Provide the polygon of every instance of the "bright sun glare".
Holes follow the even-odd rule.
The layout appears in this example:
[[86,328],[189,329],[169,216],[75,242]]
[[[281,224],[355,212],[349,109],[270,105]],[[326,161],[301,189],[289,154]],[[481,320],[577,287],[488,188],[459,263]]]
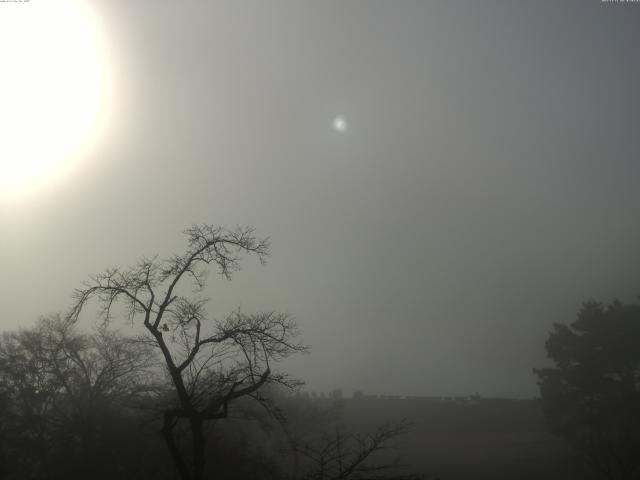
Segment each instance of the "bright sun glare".
[[82,155],[80,150],[94,139],[104,121],[107,89],[106,60],[95,17],[87,8],[87,4],[76,0],[32,0],[28,2],[0,2],[0,199],[19,195],[37,188],[69,172]]

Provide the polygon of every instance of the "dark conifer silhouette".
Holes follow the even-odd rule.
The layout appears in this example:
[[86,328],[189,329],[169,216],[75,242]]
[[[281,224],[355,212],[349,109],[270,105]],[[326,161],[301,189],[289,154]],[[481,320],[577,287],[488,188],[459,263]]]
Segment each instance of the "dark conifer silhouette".
[[554,432],[567,439],[584,453],[591,466],[608,479],[617,480],[636,478],[640,472],[640,305],[624,305],[617,301],[605,308],[601,303],[591,301],[584,304],[578,315],[577,320],[569,326],[556,324],[546,343],[546,349],[549,357],[556,365],[552,368],[545,368],[534,370],[538,376],[544,411]]

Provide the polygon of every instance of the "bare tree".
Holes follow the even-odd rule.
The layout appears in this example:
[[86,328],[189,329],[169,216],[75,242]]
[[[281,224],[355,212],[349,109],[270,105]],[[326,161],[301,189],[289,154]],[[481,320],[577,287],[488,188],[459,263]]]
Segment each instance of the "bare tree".
[[0,391],[8,399],[0,415],[0,424],[4,423],[13,448],[20,450],[11,456],[22,474],[35,479],[49,470],[50,451],[61,444],[53,440],[67,431],[67,439],[73,438],[86,453],[91,449],[95,425],[103,420],[110,407],[118,408],[129,405],[150,383],[153,352],[148,346],[136,343],[115,332],[100,327],[94,334],[85,334],[78,331],[70,320],[55,315],[41,319],[33,328],[3,334],[0,340]]
[[[164,407],[162,435],[182,480],[197,480],[203,478],[205,463],[205,422],[227,417],[230,402],[242,397],[251,397],[261,401],[260,388],[274,382],[293,387],[298,382],[272,370],[272,363],[297,352],[305,351],[306,347],[297,342],[298,330],[293,319],[286,314],[269,312],[247,315],[238,310],[221,320],[211,319],[206,309],[209,299],[200,296],[207,283],[209,267],[215,267],[222,276],[228,279],[239,269],[240,254],[255,254],[262,263],[270,250],[268,240],[257,239],[252,228],[239,228],[233,231],[201,224],[185,231],[188,243],[185,253],[161,261],[157,257],[141,259],[137,265],[125,269],[113,268],[92,277],[83,287],[75,291],[74,302],[69,318],[76,319],[85,305],[94,297],[99,301],[104,322],[111,321],[113,307],[117,304],[124,305],[128,321],[141,323],[147,332],[146,337],[161,353],[174,395],[174,402]],[[190,448],[185,448],[180,440],[178,424],[186,424],[190,439]]]
[[410,424],[405,421],[397,423],[392,423],[380,426],[374,432],[363,435],[348,433],[338,430],[331,435],[325,435],[318,441],[310,443],[298,443],[294,446],[296,454],[307,460],[302,462],[305,466],[302,470],[302,476],[295,472],[294,477],[304,480],[411,480],[421,478],[414,475],[403,475],[399,472],[401,466],[396,457],[382,461],[377,457],[383,452],[392,448],[395,440],[410,429]]

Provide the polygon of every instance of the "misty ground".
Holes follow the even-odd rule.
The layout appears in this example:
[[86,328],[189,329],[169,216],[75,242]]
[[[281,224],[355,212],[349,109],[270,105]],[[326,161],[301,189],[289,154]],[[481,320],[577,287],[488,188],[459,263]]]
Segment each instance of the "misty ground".
[[430,475],[443,480],[492,479],[584,479],[593,478],[580,457],[566,443],[549,432],[537,400],[488,399],[461,397],[386,397],[364,396],[360,398],[310,400],[326,407],[337,404],[345,427],[357,431],[370,431],[381,423],[408,419],[413,427],[397,443],[398,448],[387,455],[399,455],[407,471]]

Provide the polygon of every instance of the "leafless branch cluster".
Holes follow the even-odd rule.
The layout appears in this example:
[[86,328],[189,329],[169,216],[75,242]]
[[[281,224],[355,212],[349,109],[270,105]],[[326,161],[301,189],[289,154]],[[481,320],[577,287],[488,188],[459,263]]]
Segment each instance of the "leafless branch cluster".
[[[210,318],[206,308],[209,300],[198,295],[206,285],[209,266],[216,266],[219,274],[228,279],[238,270],[241,254],[255,254],[261,262],[265,261],[269,247],[268,239],[257,239],[252,228],[238,228],[232,231],[208,225],[198,225],[186,230],[187,246],[186,252],[161,261],[156,257],[144,258],[128,269],[112,268],[94,276],[74,293],[74,303],[68,317],[72,321],[76,320],[88,302],[97,299],[105,326],[112,320],[114,305],[124,306],[127,320],[143,324],[153,345],[160,351],[175,394],[175,402],[164,410],[164,436],[182,478],[201,478],[203,462],[202,421],[227,417],[230,402],[244,396],[263,401],[258,390],[268,383],[279,383],[293,388],[298,382],[274,371],[271,364],[292,354],[305,351],[306,347],[297,341],[299,333],[293,318],[286,314],[267,312],[247,315],[238,310],[220,321]],[[190,422],[194,440],[194,467],[189,471],[172,434],[180,418]]]
[[305,351],[305,347],[291,340],[298,334],[296,324],[288,315],[269,312],[247,315],[237,311],[215,326],[215,333],[202,338],[199,321],[189,330],[183,325],[180,331],[184,359],[177,367],[182,372],[194,404],[200,407],[207,416],[221,414],[230,400],[255,392],[267,382],[280,384],[294,388],[298,383],[285,375],[273,372],[270,364],[295,352]]
[[365,435],[349,434],[337,430],[333,435],[325,435],[319,442],[297,445],[297,453],[307,460],[305,471],[300,478],[304,480],[338,480],[357,479],[361,480],[415,478],[402,476],[396,473],[400,466],[397,460],[376,463],[376,454],[393,447],[393,442],[401,435],[407,432],[410,426],[407,422],[403,422],[383,425],[371,433]]
[[3,382],[12,382],[12,391],[24,393],[22,400],[39,410],[31,413],[51,422],[60,416],[77,415],[84,409],[91,408],[97,402],[107,401],[126,405],[151,383],[154,352],[149,347],[137,345],[121,335],[103,328],[93,335],[79,333],[71,321],[56,315],[43,319],[32,329],[5,334],[0,342],[0,367]]
[[[154,315],[157,320],[162,318],[164,311],[179,298],[175,293],[177,285],[186,277],[191,281],[192,286],[199,290],[205,286],[209,265],[213,264],[218,267],[218,272],[227,279],[231,278],[232,273],[239,270],[240,253],[255,254],[261,262],[265,262],[269,247],[268,239],[256,239],[253,228],[240,228],[230,231],[208,225],[200,225],[192,227],[184,232],[188,239],[188,247],[185,253],[160,261],[157,256],[149,258],[144,256],[136,265],[126,269],[114,267],[92,276],[88,282],[74,292],[74,304],[69,314],[70,318],[77,318],[82,309],[91,298],[97,298],[102,308],[101,313],[105,322],[110,320],[113,306],[120,300],[126,306],[129,320],[133,320],[136,315],[143,314],[150,320]],[[158,294],[164,287],[163,295]]]

